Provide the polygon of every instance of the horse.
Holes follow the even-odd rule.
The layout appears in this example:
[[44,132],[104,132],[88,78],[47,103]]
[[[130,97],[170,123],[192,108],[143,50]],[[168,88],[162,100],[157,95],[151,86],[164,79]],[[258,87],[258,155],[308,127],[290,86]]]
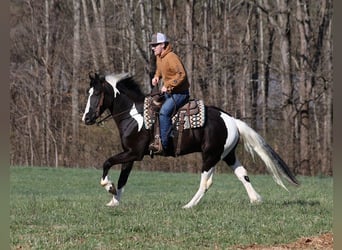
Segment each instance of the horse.
[[[205,105],[205,113],[206,117],[204,125],[199,128],[192,128],[183,130],[180,148],[179,156],[197,152],[202,153],[202,164],[199,188],[192,198],[183,208],[190,208],[196,206],[213,183],[213,176],[216,164],[221,160],[227,164],[241,182],[246,190],[251,203],[262,203],[262,198],[254,189],[248,176],[247,171],[237,158],[235,151],[238,144],[242,140],[246,151],[254,158],[254,154],[258,155],[277,184],[287,190],[281,178],[286,179],[289,183],[298,186],[299,182],[284,161],[260,135],[243,121],[235,118],[219,108]],[[136,81],[129,73],[111,74],[89,73],[90,84],[88,92],[89,93],[85,110],[82,119],[86,125],[92,125],[97,123],[104,111],[109,110],[111,116],[118,127],[123,151],[107,159],[103,164],[103,171],[100,183],[113,196],[107,206],[112,207],[119,205],[123,191],[135,161],[142,161],[145,155],[149,155],[149,145],[151,141],[151,131],[145,128],[143,115],[145,95]],[[121,170],[117,184],[117,188],[109,178],[108,174],[111,167],[121,163]],[[172,153],[167,156],[176,157]]]

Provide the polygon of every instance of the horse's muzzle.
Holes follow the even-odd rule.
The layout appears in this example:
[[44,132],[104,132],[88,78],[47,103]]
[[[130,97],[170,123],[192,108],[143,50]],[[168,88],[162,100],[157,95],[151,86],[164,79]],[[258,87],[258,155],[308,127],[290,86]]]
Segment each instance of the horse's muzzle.
[[84,121],[86,125],[91,125],[95,124],[96,120],[96,116],[93,116],[88,113],[89,114],[86,114]]

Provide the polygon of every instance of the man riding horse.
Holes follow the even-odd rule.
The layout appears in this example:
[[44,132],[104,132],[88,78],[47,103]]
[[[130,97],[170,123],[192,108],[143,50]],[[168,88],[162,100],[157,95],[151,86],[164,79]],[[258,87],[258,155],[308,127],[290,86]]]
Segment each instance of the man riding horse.
[[159,80],[163,79],[163,85],[160,91],[165,95],[165,100],[161,107],[159,114],[161,145],[159,144],[157,140],[150,144],[149,149],[153,151],[154,154],[163,154],[167,153],[169,149],[168,145],[172,127],[172,122],[171,118],[174,113],[189,100],[189,83],[185,69],[179,57],[174,53],[171,45],[165,34],[161,33],[152,34],[152,40],[150,43],[156,57],[156,63],[157,65],[155,74],[151,84],[154,86],[158,86]]

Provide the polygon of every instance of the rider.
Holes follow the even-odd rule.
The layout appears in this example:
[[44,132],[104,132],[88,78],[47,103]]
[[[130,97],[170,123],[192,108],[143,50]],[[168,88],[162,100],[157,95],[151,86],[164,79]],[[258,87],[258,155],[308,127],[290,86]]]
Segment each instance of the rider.
[[172,124],[171,117],[176,109],[177,110],[189,100],[189,89],[190,85],[187,78],[187,74],[179,57],[174,53],[171,45],[165,34],[161,33],[152,34],[152,41],[149,43],[156,57],[156,71],[152,83],[153,86],[157,86],[161,78],[164,81],[161,90],[165,97],[165,101],[162,106],[159,113],[160,128],[162,147],[161,151],[158,146],[153,143],[150,145],[150,149],[156,154],[161,154],[168,151],[168,143]]

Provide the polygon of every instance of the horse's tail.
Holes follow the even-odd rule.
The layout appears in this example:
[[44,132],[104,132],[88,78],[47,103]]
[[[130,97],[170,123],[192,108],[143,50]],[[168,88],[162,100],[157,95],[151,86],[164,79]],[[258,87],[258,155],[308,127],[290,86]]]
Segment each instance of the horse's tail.
[[292,184],[297,186],[299,183],[294,176],[285,162],[281,158],[265,141],[261,136],[244,122],[235,118],[235,122],[238,128],[241,137],[244,143],[245,150],[251,154],[254,159],[254,152],[262,159],[266,166],[268,171],[271,173],[275,182],[282,187],[287,190],[280,177],[281,176],[288,180]]

